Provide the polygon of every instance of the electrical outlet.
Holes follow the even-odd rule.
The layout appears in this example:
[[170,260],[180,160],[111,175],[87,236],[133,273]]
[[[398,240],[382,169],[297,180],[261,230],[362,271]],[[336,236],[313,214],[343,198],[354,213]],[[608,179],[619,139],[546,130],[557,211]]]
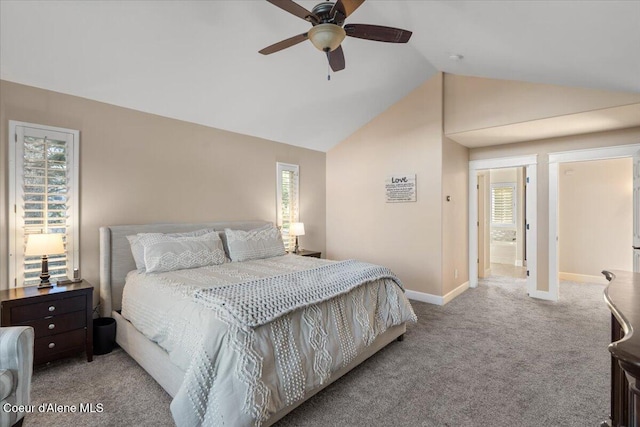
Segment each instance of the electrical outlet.
[[454,271],[454,278],[457,279],[458,277],[458,271],[457,267]]

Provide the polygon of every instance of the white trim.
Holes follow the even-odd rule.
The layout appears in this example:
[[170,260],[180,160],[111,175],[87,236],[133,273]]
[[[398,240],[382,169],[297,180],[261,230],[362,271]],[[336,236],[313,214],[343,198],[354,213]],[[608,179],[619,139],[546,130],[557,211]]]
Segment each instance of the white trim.
[[409,299],[423,302],[440,306],[444,305],[444,297],[438,296],[432,294],[409,290],[405,290],[405,294]]
[[549,237],[548,256],[549,272],[548,279],[549,293],[554,295],[557,301],[559,297],[558,258],[558,196],[559,191],[558,184],[559,164],[554,162],[549,164]]
[[279,162],[276,162],[276,225],[280,228],[285,244],[285,249],[290,250],[293,242],[287,232],[286,239],[284,234],[282,212],[282,200],[283,196],[282,187],[282,171],[288,171],[294,173],[294,180],[293,187],[295,188],[295,192],[293,196],[289,195],[293,206],[293,222],[300,222],[300,201],[299,196],[300,192],[299,171],[299,165]]
[[490,159],[482,159],[469,161],[469,169],[472,170],[492,169],[525,166],[533,164],[537,164],[537,155],[529,155],[525,156],[505,157]]
[[559,215],[558,211],[559,183],[559,163],[570,162],[600,160],[604,160],[618,158],[633,157],[635,153],[640,150],[640,144],[630,144],[626,145],[576,150],[561,152],[549,153],[549,234],[548,238],[549,274],[549,293],[555,295],[556,301],[558,297],[559,279],[558,252],[558,227]]
[[408,298],[414,300],[428,303],[436,305],[442,306],[446,304],[469,289],[469,282],[467,281],[460,285],[450,292],[443,296],[439,296],[427,293],[419,292],[420,291],[405,290],[405,293]]
[[478,285],[478,264],[479,260],[478,247],[478,188],[477,169],[469,161],[469,203],[469,225],[468,223],[469,237],[469,283],[471,288],[476,288]]
[[561,152],[549,153],[549,163],[554,163],[573,162],[595,160],[602,160],[619,158],[632,157],[636,152],[640,150],[640,144],[628,144],[630,145],[615,146],[598,148],[574,150]]
[[474,288],[478,286],[478,237],[477,232],[478,212],[478,205],[477,174],[479,170],[513,167],[519,167],[523,166],[527,168],[527,176],[531,179],[527,186],[527,218],[530,232],[526,240],[527,260],[527,267],[529,274],[527,281],[527,288],[530,296],[537,286],[537,264],[536,260],[537,252],[537,240],[536,236],[537,230],[537,176],[536,172],[537,164],[537,154],[532,155],[477,160],[469,161],[469,197],[468,201],[469,209],[469,287]]
[[67,252],[71,253],[71,262],[68,266],[67,273],[68,277],[73,277],[73,269],[79,268],[80,262],[80,215],[79,160],[80,156],[79,131],[70,129],[10,120],[8,137],[9,147],[9,177],[8,181],[9,207],[8,225],[9,233],[9,289],[17,286],[15,253],[16,249],[16,229],[17,211],[10,205],[16,205],[16,156],[18,128],[30,128],[38,131],[63,133],[71,136],[71,150],[69,150],[70,158],[69,162],[71,166],[70,183],[72,199],[69,200],[72,221],[70,227],[72,238],[67,241]]
[[527,262],[526,269],[528,272],[526,283],[528,293],[532,298],[536,294],[537,288],[537,223],[537,165],[531,164],[526,167],[526,177],[530,179],[528,183],[525,178],[526,191],[525,195],[526,199],[526,213],[525,211],[526,222],[524,231],[526,234],[526,246]]

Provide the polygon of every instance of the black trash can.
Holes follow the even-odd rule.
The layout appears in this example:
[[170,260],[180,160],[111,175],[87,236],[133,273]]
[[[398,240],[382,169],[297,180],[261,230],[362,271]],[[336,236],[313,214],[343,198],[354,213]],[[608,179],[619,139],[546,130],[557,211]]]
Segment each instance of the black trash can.
[[108,317],[101,317],[93,320],[93,351],[95,355],[100,355],[110,353],[113,349],[115,343],[116,331],[116,323],[115,319]]

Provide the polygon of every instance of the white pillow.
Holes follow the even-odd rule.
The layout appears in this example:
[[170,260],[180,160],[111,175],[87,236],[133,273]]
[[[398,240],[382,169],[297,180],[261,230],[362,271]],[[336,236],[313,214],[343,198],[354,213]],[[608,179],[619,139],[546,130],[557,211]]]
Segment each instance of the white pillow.
[[[145,272],[144,251],[144,247],[140,244],[139,240],[141,236],[149,234],[163,234],[161,233],[140,233],[135,235],[126,236],[130,244],[132,254],[136,265],[136,269],[140,272]],[[193,231],[180,233],[166,233],[163,235],[174,237],[180,237],[199,236],[210,233],[214,230],[211,229],[202,229]]]
[[140,235],[139,242],[144,247],[144,261],[146,272],[156,272],[171,271],[225,263],[225,256],[221,241],[216,231],[198,236],[174,236],[158,233]]
[[256,259],[260,259],[284,255],[286,254],[280,231],[274,226],[270,224],[269,225],[248,231],[225,229],[226,241],[228,248],[230,259],[235,262]]

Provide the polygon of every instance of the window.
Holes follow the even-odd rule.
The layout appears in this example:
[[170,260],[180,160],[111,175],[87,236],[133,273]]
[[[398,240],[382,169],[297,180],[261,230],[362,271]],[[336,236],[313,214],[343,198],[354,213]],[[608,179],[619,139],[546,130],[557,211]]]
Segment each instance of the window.
[[516,199],[515,194],[516,187],[515,183],[497,183],[491,185],[491,220],[492,226],[499,226],[510,227],[515,226],[515,203]]
[[281,230],[286,251],[292,250],[295,245],[295,237],[289,234],[289,225],[294,222],[299,222],[299,166],[285,163],[277,163],[277,224]]
[[79,131],[71,130],[19,122],[9,121],[9,205],[10,209],[9,226],[9,245],[10,257],[9,268],[10,282],[15,287],[38,284],[41,267],[41,256],[24,256],[27,235],[37,233],[61,233],[65,244],[65,254],[49,256],[49,272],[52,279],[65,276],[72,277],[73,268],[78,268],[79,254],[78,153]]

